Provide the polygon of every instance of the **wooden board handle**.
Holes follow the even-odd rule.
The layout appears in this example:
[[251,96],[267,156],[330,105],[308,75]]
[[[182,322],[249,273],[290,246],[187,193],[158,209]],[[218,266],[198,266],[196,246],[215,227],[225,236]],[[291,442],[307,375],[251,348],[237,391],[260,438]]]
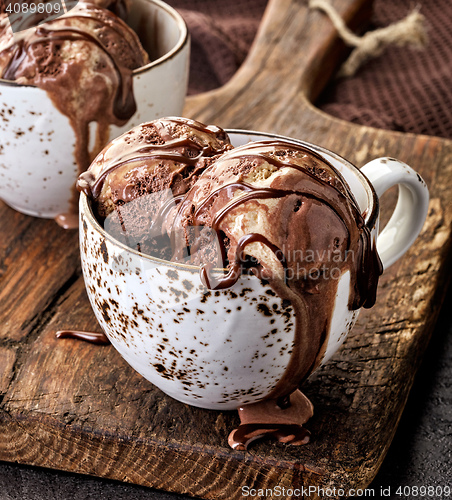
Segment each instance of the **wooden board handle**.
[[[280,133],[288,133],[288,124],[298,120],[302,129],[303,112],[319,94],[339,64],[346,49],[328,18],[320,11],[309,9],[307,0],[270,0],[248,57],[239,70],[227,84],[216,90],[188,98],[185,110],[187,116],[228,127],[256,129]],[[334,0],[333,5],[352,29],[367,23],[371,10],[371,2],[367,0]]]

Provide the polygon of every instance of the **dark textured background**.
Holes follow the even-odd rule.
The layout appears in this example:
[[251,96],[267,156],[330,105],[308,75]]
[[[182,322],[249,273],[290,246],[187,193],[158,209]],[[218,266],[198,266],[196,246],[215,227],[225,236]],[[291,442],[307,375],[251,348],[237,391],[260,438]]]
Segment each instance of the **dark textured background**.
[[[383,128],[452,138],[452,2],[448,0],[423,0],[418,3],[427,20],[430,44],[422,51],[405,48],[390,48],[380,57],[368,63],[352,78],[333,82],[321,96],[317,105],[329,113],[354,122]],[[370,486],[378,499],[381,488],[391,488],[390,499],[422,498],[415,495],[397,495],[396,491],[399,486],[452,486],[452,289],[445,298],[441,315],[409,399],[392,446],[376,479]],[[192,69],[190,83],[190,93],[208,90],[223,84],[233,75],[245,58],[253,39],[266,4],[266,0],[167,0],[184,14],[192,36]],[[0,463],[0,500],[64,500],[68,499],[171,500],[189,498],[122,483],[7,463]],[[415,5],[411,0],[375,0],[371,29],[388,24],[405,16]],[[441,499],[437,495],[425,498]]]

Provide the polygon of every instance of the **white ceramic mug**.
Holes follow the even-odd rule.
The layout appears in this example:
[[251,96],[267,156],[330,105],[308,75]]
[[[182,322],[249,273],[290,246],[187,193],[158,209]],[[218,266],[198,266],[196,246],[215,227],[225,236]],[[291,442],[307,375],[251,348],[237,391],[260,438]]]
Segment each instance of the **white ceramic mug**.
[[[80,203],[80,242],[82,265],[88,295],[97,319],[111,342],[129,364],[147,379],[173,398],[192,405],[212,409],[234,409],[244,404],[256,402],[266,397],[281,378],[288,364],[294,339],[294,319],[283,312],[282,300],[266,285],[253,275],[243,275],[231,289],[210,291],[201,284],[198,267],[165,261],[142,254],[122,244],[106,233],[93,216],[88,198],[82,193]],[[380,158],[369,163],[359,170],[341,157],[320,147],[291,139],[282,138],[303,145],[321,155],[340,171],[350,186],[375,241],[385,269],[398,259],[411,245],[419,233],[426,218],[429,197],[427,188],[421,177],[404,163],[390,158]],[[321,364],[327,362],[344,340],[356,321],[359,312],[348,309],[350,290],[350,272],[346,271],[339,279],[327,345]],[[400,191],[397,205],[390,221],[378,236],[379,197],[390,187],[397,184]],[[236,130],[228,130],[233,146],[257,140],[280,138],[274,135]]]
[[[57,110],[45,91],[33,86],[21,85],[0,79],[0,135],[1,139],[0,164],[0,198],[13,208],[28,215],[46,218],[52,218],[68,212],[79,172],[74,156],[75,135],[68,118]],[[136,125],[159,117],[180,114],[183,108],[187,91],[190,47],[188,31],[184,20],[174,9],[159,0],[133,0],[127,22],[139,35],[145,49],[150,53],[151,63],[133,71],[133,86],[137,111],[123,127],[110,126],[110,140]],[[91,147],[94,143],[96,124],[91,123]]]

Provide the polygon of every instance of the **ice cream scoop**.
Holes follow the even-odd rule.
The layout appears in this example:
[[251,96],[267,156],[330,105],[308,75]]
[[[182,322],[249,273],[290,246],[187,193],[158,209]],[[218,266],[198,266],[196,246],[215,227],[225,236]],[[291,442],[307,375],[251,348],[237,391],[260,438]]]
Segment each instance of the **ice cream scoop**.
[[[13,35],[5,15],[0,16],[0,77],[24,85],[33,85],[45,90],[58,110],[68,118],[75,133],[75,157],[80,173],[87,169],[94,156],[107,143],[110,124],[121,126],[135,113],[136,105],[133,94],[132,71],[148,63],[149,59],[134,31],[112,12],[87,2],[78,2],[67,14]],[[91,122],[98,123],[95,144],[89,144],[89,127]]]
[[[154,238],[162,235],[162,225],[165,221],[165,214],[184,196],[207,166],[212,163],[217,156],[232,147],[224,130],[216,126],[207,126],[197,121],[174,117],[160,119],[138,126],[116,139],[96,157],[89,170],[80,176],[77,186],[94,199],[94,208],[108,231],[137,250],[150,251],[157,248]],[[167,247],[159,239],[159,255]]]

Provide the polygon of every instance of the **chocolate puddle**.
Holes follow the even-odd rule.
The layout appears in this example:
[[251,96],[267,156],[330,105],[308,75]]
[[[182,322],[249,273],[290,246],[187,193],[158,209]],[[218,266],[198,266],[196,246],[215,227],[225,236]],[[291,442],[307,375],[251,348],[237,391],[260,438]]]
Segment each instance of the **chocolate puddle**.
[[54,218],[58,225],[64,229],[77,229],[78,227],[78,214],[71,211],[67,213],[58,215],[58,216]]
[[310,439],[310,432],[302,426],[313,416],[313,406],[307,397],[296,389],[285,401],[284,407],[278,404],[278,400],[268,400],[240,407],[238,411],[241,423],[239,427],[231,432],[228,439],[228,443],[233,449],[246,450],[251,442],[264,437],[274,439],[285,444],[298,445],[307,444]]

